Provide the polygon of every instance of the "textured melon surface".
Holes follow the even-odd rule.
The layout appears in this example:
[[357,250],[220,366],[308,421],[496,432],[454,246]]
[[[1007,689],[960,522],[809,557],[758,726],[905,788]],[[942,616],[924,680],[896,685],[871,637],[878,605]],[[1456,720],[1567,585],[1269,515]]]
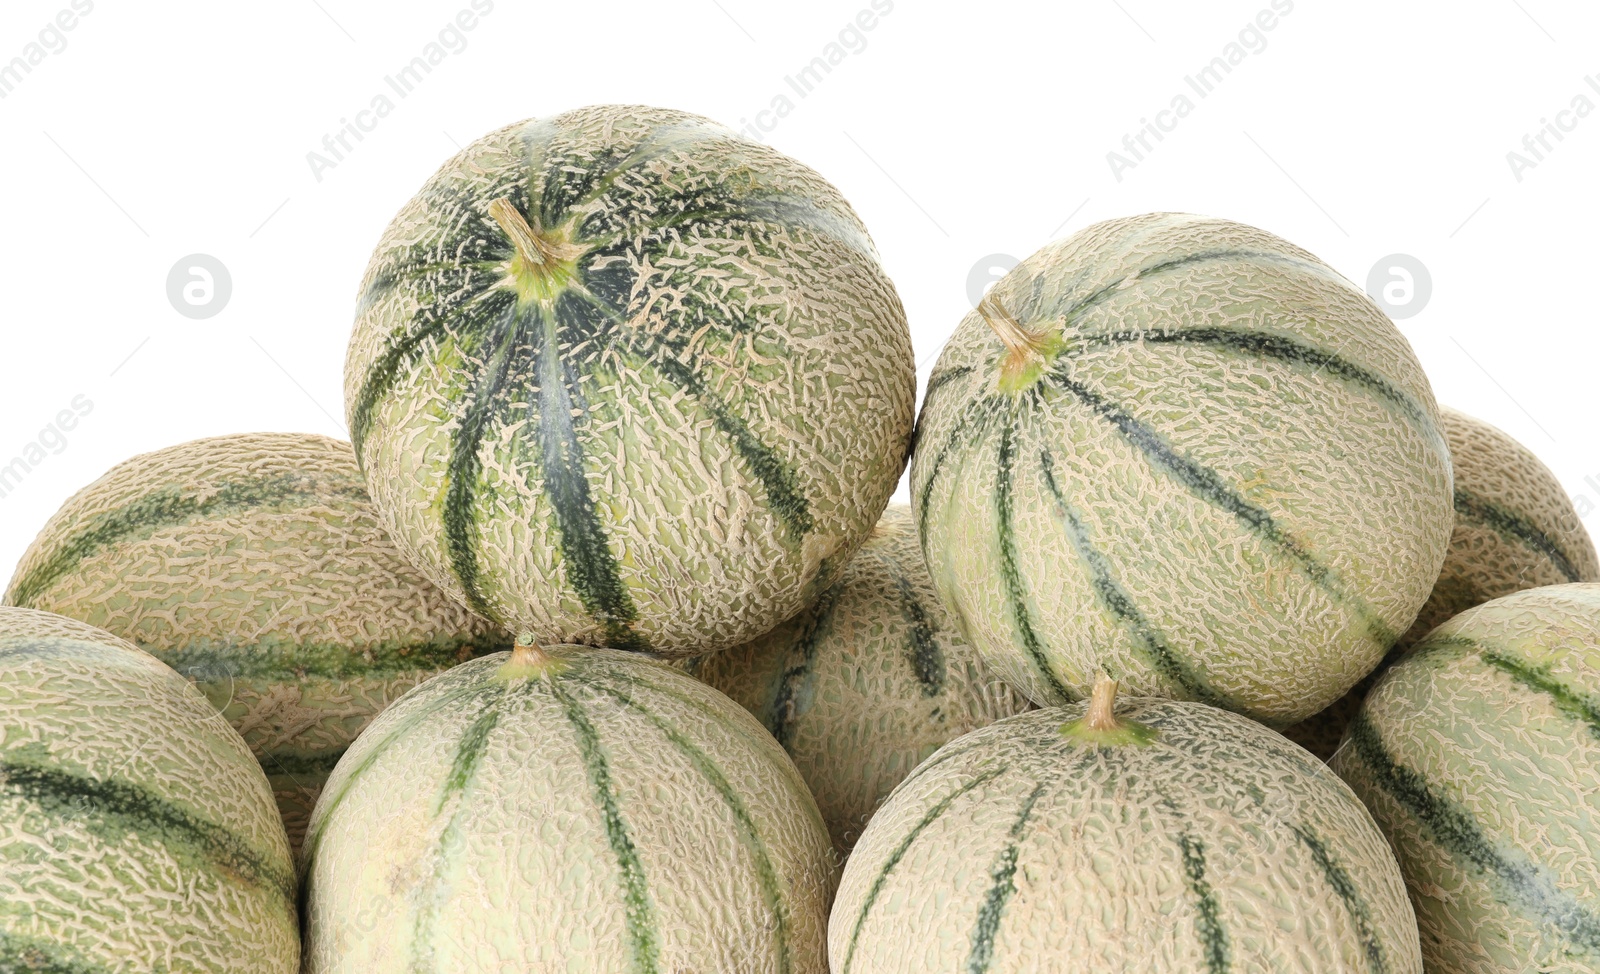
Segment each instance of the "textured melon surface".
[[388,539],[373,513],[350,444],[311,434],[243,434],[194,441],[129,459],[71,498],[46,525],[20,563],[4,600],[82,620],[133,641],[194,681],[244,736],[270,777],[293,842],[297,845],[321,784],[350,741],[391,700],[440,670],[476,654],[506,648],[510,638],[456,604],[410,567]]
[[1330,764],[1367,803],[1397,851],[1415,905],[1429,974],[1520,974],[1534,971],[1573,974],[1600,970],[1600,754],[1600,584],[1584,583],[1523,591],[1468,610],[1437,628],[1376,683]]
[[1428,600],[1401,645],[1414,644],[1435,627],[1468,608],[1529,588],[1600,580],[1600,566],[1594,546],[1567,493],[1555,475],[1527,447],[1494,426],[1454,410],[1443,409],[1442,424],[1454,467],[1454,527],[1447,557]]
[[[1441,426],[1450,449],[1454,473],[1454,528],[1447,557],[1429,598],[1412,627],[1398,643],[1397,650],[1408,649],[1438,625],[1470,607],[1526,589],[1555,584],[1600,580],[1600,566],[1591,540],[1559,479],[1529,450],[1501,429],[1449,408],[1441,409]],[[1323,713],[1284,730],[1284,734],[1326,759],[1337,745],[1376,673]]]
[[383,713],[342,759],[316,807],[304,852],[308,972],[555,971],[588,974],[707,972],[826,974],[825,924],[836,873],[825,827],[793,763],[753,718],[730,699],[662,663],[618,651],[554,646],[541,661],[522,662],[521,651],[473,660],[420,686]]
[[1327,768],[1261,724],[1205,705],[1145,698],[1122,702],[1120,740],[1063,732],[1086,712],[1082,705],[1036,711],[1000,721],[946,745],[902,783],[871,822],[848,862],[830,921],[829,943],[833,974],[1228,974],[1421,974],[1416,928],[1397,865],[1365,808]]
[[926,571],[908,507],[893,504],[837,582],[810,609],[749,645],[689,661],[688,670],[750,710],[788,751],[814,795],[839,853],[847,854],[875,810],[897,783],[945,742],[996,720],[1032,708],[1027,700],[993,675],[946,617]]
[[1043,249],[1011,271],[960,324],[930,377],[912,465],[912,497],[930,570],[946,604],[993,669],[1040,704],[1080,698],[1101,670],[1125,682],[1129,692],[1206,701],[1281,727],[1322,710],[1373,668],[1422,607],[1445,555],[1452,520],[1450,466],[1431,389],[1407,341],[1366,295],[1312,255],[1266,232],[1231,222],[1179,214],[1150,214],[1098,224]]
[[297,971],[299,949],[292,859],[268,784],[246,745],[197,690],[156,659],[110,634],[48,612],[0,607],[0,972],[80,972],[147,971],[288,974]]
[[448,162],[399,213],[377,247],[364,280],[345,370],[349,423],[376,504],[401,546],[432,579],[479,613],[550,643],[566,641],[684,656],[738,646],[798,612],[830,585],[884,508],[904,466],[913,417],[915,374],[905,314],[864,227],[838,191],[807,167],[701,117],[637,106],[600,106],[509,126],[478,140]]

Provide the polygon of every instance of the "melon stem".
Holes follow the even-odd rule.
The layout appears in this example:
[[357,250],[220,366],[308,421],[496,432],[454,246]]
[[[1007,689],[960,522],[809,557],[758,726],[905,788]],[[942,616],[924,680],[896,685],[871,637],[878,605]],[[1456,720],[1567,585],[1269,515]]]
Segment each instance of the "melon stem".
[[511,664],[519,666],[535,666],[544,663],[547,659],[546,655],[530,634],[523,634],[518,637],[512,651]]
[[1112,731],[1117,729],[1120,725],[1114,713],[1115,699],[1119,683],[1103,675],[1097,678],[1092,690],[1089,707],[1084,719],[1084,725],[1086,729],[1097,731]]
[[1030,355],[1043,354],[1046,348],[1045,332],[1028,330],[1005,308],[991,290],[980,300],[977,309],[988,325],[1008,348],[1014,358],[1023,358]]
[[1001,363],[999,387],[1004,392],[1019,392],[1029,387],[1039,378],[1043,369],[1059,348],[1059,339],[1055,338],[1048,329],[1032,330],[1025,327],[1006,309],[992,291],[980,300],[977,310],[1008,350]]
[[1141,746],[1151,744],[1159,738],[1159,732],[1154,728],[1134,720],[1120,719],[1115,715],[1116,696],[1119,684],[1108,676],[1100,675],[1094,684],[1088,706],[1083,717],[1062,725],[1059,729],[1064,736],[1095,747]]
[[488,206],[488,212],[510,238],[518,254],[525,263],[534,266],[543,266],[547,264],[551,255],[539,235],[510,200],[504,197],[493,200]]

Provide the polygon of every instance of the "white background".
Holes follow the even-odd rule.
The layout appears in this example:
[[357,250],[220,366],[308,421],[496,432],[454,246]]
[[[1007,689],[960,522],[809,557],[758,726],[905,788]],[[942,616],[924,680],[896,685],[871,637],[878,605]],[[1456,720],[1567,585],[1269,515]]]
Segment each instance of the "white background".
[[[1559,474],[1594,532],[1600,520],[1595,260],[1600,111],[1585,119],[1518,181],[1506,156],[1582,93],[1600,106],[1600,9],[1556,0],[1409,3],[1300,0],[1205,99],[1183,82],[1226,48],[1270,0],[1188,3],[1129,0],[953,6],[898,0],[803,99],[784,81],[839,38],[869,0],[774,5],[745,0],[591,4],[500,1],[405,99],[383,82],[432,43],[469,0],[280,0],[265,4],[94,0],[91,11],[0,102],[0,256],[5,298],[0,393],[0,467],[19,454],[80,394],[94,409],[0,499],[0,579],[63,499],[127,456],[196,437],[248,430],[308,430],[343,436],[342,367],[356,288],[372,247],[393,214],[456,148],[505,123],[599,102],[645,102],[691,110],[742,128],[783,94],[793,109],[760,137],[821,171],[844,191],[871,230],[908,310],[924,382],[941,343],[968,307],[968,277],[987,254],[1027,255],[1049,240],[1105,218],[1164,208],[1226,216],[1266,228],[1312,250],[1359,284],[1385,254],[1412,254],[1432,271],[1432,300],[1400,324],[1429,370],[1439,399],[1513,432]],[[233,276],[230,303],[206,321],[179,316],[166,296],[168,270],[191,253],[215,255]],[[25,53],[68,0],[6,0],[0,11],[0,64]],[[1106,155],[1181,92],[1196,104],[1145,160],[1115,178]],[[396,104],[342,160],[316,178],[306,156],[382,92]]]

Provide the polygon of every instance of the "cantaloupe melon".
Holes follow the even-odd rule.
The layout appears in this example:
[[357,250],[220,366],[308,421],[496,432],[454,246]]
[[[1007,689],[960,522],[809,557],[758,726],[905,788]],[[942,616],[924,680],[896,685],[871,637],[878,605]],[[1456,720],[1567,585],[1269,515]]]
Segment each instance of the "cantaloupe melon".
[[1114,682],[1101,682],[1090,705],[1041,710],[999,721],[946,745],[902,783],[871,822],[849,860],[831,916],[829,938],[833,974],[1134,974],[1421,974],[1418,934],[1398,867],[1366,808],[1326,767],[1269,729],[1234,714],[1197,703],[1141,699],[1114,704]]
[[806,787],[786,754],[747,712],[721,694],[662,663],[621,651],[565,646],[488,656],[463,664],[418,687],[385,711],[345,754],[318,802],[303,853],[308,974],[438,971],[543,971],[657,974],[692,972],[826,974],[825,925],[836,872],[825,827]]
[[1282,727],[1324,709],[1376,666],[1425,601],[1447,550],[1452,518],[1449,457],[1429,384],[1405,338],[1364,293],[1314,256],[1264,231],[1223,220],[1159,213],[1101,223],[1049,245],[1008,273],[960,324],[929,379],[912,466],[912,498],[930,571],[947,606],[992,668],[1040,704],[1081,698],[1101,670],[1126,681],[1130,692],[1202,700]]
[[[1416,643],[1436,626],[1470,607],[1525,589],[1554,584],[1600,580],[1595,548],[1570,498],[1554,474],[1525,446],[1494,426],[1447,407],[1441,410],[1441,425],[1451,452],[1454,475],[1454,527],[1447,556],[1428,600],[1412,627],[1397,643],[1391,659]],[[1326,759],[1343,738],[1343,733],[1376,675],[1376,671],[1331,708],[1283,731],[1286,735]]]
[[945,742],[996,720],[1031,708],[1029,701],[991,673],[945,615],[925,568],[908,507],[892,504],[840,580],[807,611],[746,646],[690,660],[687,670],[748,708],[786,749],[810,787],[839,852],[846,856],[877,807],[899,781]]
[[9,604],[43,609],[88,622],[138,644],[195,682],[244,736],[271,779],[293,843],[297,845],[322,782],[352,738],[391,700],[440,670],[477,654],[504,649],[511,638],[457,605],[409,566],[387,538],[372,511],[350,444],[311,434],[242,434],[193,441],[129,459],[74,496],[48,522],[21,561],[4,599]]
[[349,425],[376,504],[399,545],[432,580],[481,614],[549,643],[570,641],[681,657],[738,646],[798,613],[831,584],[882,512],[903,470],[913,419],[915,380],[909,331],[899,299],[860,220],[835,188],[802,164],[702,117],[641,106],[597,106],[508,126],[473,143],[444,165],[394,219],[375,251],[363,282],[345,373]]
[[1366,802],[1396,850],[1417,914],[1429,974],[1509,974],[1600,971],[1600,708],[1600,584],[1582,583],[1526,590],[1467,610],[1437,628],[1376,682],[1330,764]]
[[299,969],[295,877],[289,846],[267,782],[246,744],[195,688],[153,657],[107,632],[45,612],[4,606],[0,611],[0,971],[69,974],[132,971],[232,974],[293,974]]

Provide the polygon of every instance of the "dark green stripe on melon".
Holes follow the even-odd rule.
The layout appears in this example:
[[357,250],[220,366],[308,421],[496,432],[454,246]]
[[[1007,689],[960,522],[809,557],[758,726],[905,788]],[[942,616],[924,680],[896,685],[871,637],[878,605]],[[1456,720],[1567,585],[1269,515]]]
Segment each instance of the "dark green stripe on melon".
[[[670,352],[651,360],[660,373],[693,397],[710,416],[716,429],[724,435],[747,468],[762,484],[772,510],[798,540],[813,530],[814,524],[809,503],[802,492],[797,474],[776,451],[762,443],[751,430],[707,389],[696,372],[672,356],[687,354],[687,348],[672,348]],[[658,338],[657,343],[669,344]]]
[[693,766],[718,795],[736,822],[740,839],[755,865],[764,905],[769,913],[772,932],[779,959],[779,974],[788,974],[793,968],[793,959],[789,939],[790,922],[778,873],[754,820],[744,802],[726,776],[704,751],[687,738],[682,732],[624,693],[602,685],[595,685],[594,689],[607,695],[647,719]]
[[1182,857],[1185,877],[1196,908],[1195,928],[1202,945],[1202,954],[1209,974],[1226,974],[1230,969],[1230,950],[1227,935],[1220,918],[1220,905],[1206,875],[1205,846],[1198,839],[1186,834],[1180,834],[1177,839]]
[[1431,839],[1469,869],[1493,879],[1503,900],[1525,915],[1558,931],[1571,944],[1592,952],[1600,952],[1600,915],[1575,897],[1559,889],[1544,869],[1517,853],[1497,847],[1470,811],[1431,788],[1422,775],[1394,760],[1364,709],[1357,714],[1346,734],[1346,748],[1356,756],[1374,783],[1426,828]]
[[449,474],[443,506],[443,520],[450,565],[469,607],[481,615],[493,614],[480,590],[477,558],[476,505],[482,468],[481,445],[493,417],[493,412],[515,361],[521,359],[521,375],[527,375],[530,350],[523,326],[537,324],[526,319],[533,316],[516,307],[499,315],[484,342],[485,364],[474,376],[468,406],[451,436]]
[[[470,705],[501,694],[500,685],[481,686],[470,683],[438,694],[428,706],[409,713],[386,728],[382,739],[375,738],[370,730],[358,740],[364,748],[361,758],[344,775],[334,792],[326,791],[319,797],[316,820],[308,830],[302,845],[301,861],[310,862],[320,841],[322,826],[331,818],[334,811],[350,793],[359,779],[390,750],[391,746],[415,729],[436,719],[448,707],[459,704]],[[434,681],[448,681],[459,678],[448,671]]]
[[608,843],[617,863],[622,887],[625,927],[636,974],[658,974],[660,946],[656,926],[655,909],[639,854],[621,814],[608,760],[596,729],[581,704],[561,686],[557,679],[549,682],[550,692],[563,708],[574,735],[595,801],[601,812]]
[[[931,495],[949,456],[962,441],[963,437],[975,438],[986,433],[998,406],[1003,405],[1001,397],[987,396],[969,402],[959,418],[947,434],[945,441],[934,456],[918,495],[918,530],[926,556]],[[969,429],[975,422],[977,426],[976,432]],[[919,442],[918,449],[922,449],[924,445]]]
[[435,814],[441,812],[450,799],[462,793],[473,778],[486,749],[490,735],[498,724],[501,714],[501,707],[498,702],[489,706],[470,724],[458,743],[451,767],[437,801]]
[[36,804],[51,818],[75,821],[108,843],[121,844],[130,833],[192,865],[216,870],[246,885],[266,888],[278,894],[286,904],[294,901],[295,876],[274,866],[269,855],[254,848],[225,827],[194,814],[142,786],[127,781],[103,780],[55,767],[49,767],[6,756],[0,759],[0,790]]
[[1348,606],[1363,621],[1372,640],[1386,647],[1392,645],[1399,635],[1359,596],[1344,591],[1327,566],[1323,564],[1297,539],[1288,533],[1267,510],[1250,502],[1227,485],[1218,474],[1175,451],[1156,431],[1111,400],[1096,392],[1060,368],[1050,374],[1058,387],[1076,397],[1092,414],[1109,424],[1156,469],[1162,470],[1203,501],[1230,514],[1256,535],[1297,562],[1302,572],[1337,603]]
[[907,658],[924,697],[936,697],[943,691],[947,674],[946,658],[937,638],[937,626],[927,607],[923,605],[909,579],[899,566],[890,559],[880,558],[892,577],[907,627]]
[[[434,954],[433,930],[448,890],[448,871],[455,854],[461,850],[461,814],[465,806],[458,804],[440,834],[431,880],[433,887],[432,895],[420,898],[413,928],[411,971],[415,974],[425,974],[438,968]],[[467,728],[458,742],[451,766],[437,799],[434,814],[441,815],[452,799],[464,794],[472,783],[488,745],[489,737],[499,722],[505,701],[513,689],[507,685],[496,700],[490,700]]]
[[1238,352],[1309,368],[1356,384],[1399,409],[1408,420],[1424,427],[1430,437],[1436,435],[1424,409],[1417,401],[1381,376],[1336,354],[1286,336],[1209,327],[1178,330],[1125,330],[1085,335],[1082,339],[1087,346],[1110,346],[1128,344],[1155,345],[1165,344],[1201,346]]
[[976,370],[974,366],[957,366],[942,370],[930,376],[924,392],[924,403],[942,389],[944,385],[959,378],[963,378]]
[[279,681],[310,677],[330,679],[377,678],[415,672],[444,670],[474,657],[510,648],[506,636],[490,633],[464,638],[439,637],[419,642],[390,641],[371,646],[353,646],[347,643],[293,642],[262,638],[251,642],[252,651],[242,652],[238,642],[197,642],[180,649],[159,651],[160,659],[189,679],[205,682],[232,679]]
[[277,776],[302,777],[325,776],[331,772],[348,748],[339,747],[309,754],[301,753],[290,750],[269,750],[263,753],[262,760],[271,764],[267,770],[269,777]]
[[1386,974],[1388,969],[1381,942],[1373,925],[1371,915],[1355,883],[1320,838],[1307,827],[1292,824],[1291,829],[1310,852],[1330,889],[1339,897],[1356,929],[1371,974]]
[[[385,348],[368,370],[350,412],[350,429],[352,442],[359,457],[374,420],[374,412],[379,401],[390,392],[404,371],[417,363],[428,343],[442,341],[450,328],[456,326],[469,314],[498,318],[509,313],[516,299],[508,292],[492,291],[481,293],[463,292],[458,289],[453,296],[440,296],[434,305],[423,308],[417,313],[422,322],[411,332],[400,337]],[[479,285],[487,288],[489,280],[481,280]]]
[[1049,450],[1040,450],[1041,476],[1054,502],[1068,541],[1088,572],[1100,604],[1117,619],[1144,651],[1147,658],[1158,672],[1195,699],[1217,706],[1244,712],[1238,703],[1214,690],[1170,645],[1163,634],[1145,617],[1131,597],[1114,576],[1106,557],[1094,547],[1077,512],[1069,505],[1055,477],[1054,459]]
[[919,836],[937,820],[960,798],[1005,773],[1006,768],[993,768],[977,776],[936,803],[924,815],[908,832],[886,860],[868,893],[854,922],[842,974],[849,974],[863,925],[892,873]]
[[968,974],[985,974],[993,960],[994,942],[1008,901],[1016,889],[1015,875],[1022,836],[1036,803],[1047,786],[1038,782],[1023,803],[1007,836],[1007,844],[1000,854],[991,875],[992,885],[983,902],[971,939],[971,947],[966,967]]
[[249,511],[285,512],[335,498],[366,504],[369,498],[363,485],[349,481],[324,482],[303,474],[283,474],[257,480],[218,485],[206,493],[174,486],[154,491],[116,509],[92,517],[84,526],[64,539],[26,575],[15,580],[7,598],[11,604],[29,608],[44,591],[86,559],[105,548],[131,538],[145,538],[162,529],[204,519],[215,519]]
[[829,588],[808,611],[804,626],[788,654],[788,662],[780,676],[764,723],[778,743],[787,749],[793,742],[793,723],[799,716],[805,693],[812,679],[820,641],[831,625],[833,612],[838,600],[838,588]]
[[1327,268],[1278,253],[1235,248],[1202,251],[1157,262],[1122,276],[1086,295],[1068,307],[1064,314],[1069,323],[1085,310],[1130,287],[1134,284],[1174,270],[1206,263],[1246,259],[1289,265],[1310,271],[1318,276],[1327,277],[1329,273]]
[[[649,649],[646,640],[632,629],[638,613],[623,581],[596,508],[585,469],[583,449],[578,440],[574,416],[588,414],[576,373],[560,355],[558,331],[553,320],[545,322],[538,360],[538,409],[540,448],[545,493],[555,513],[568,580],[589,614],[603,624],[611,648],[637,650]],[[572,299],[565,294],[557,309],[571,305]]]
[[1471,522],[1480,524],[1511,540],[1530,548],[1547,559],[1568,582],[1580,582],[1583,575],[1558,544],[1536,526],[1517,513],[1457,486],[1454,493],[1454,505],[1458,522]]
[[1019,567],[1014,525],[1013,484],[1015,459],[1014,426],[1008,425],[1002,429],[997,458],[995,500],[1000,554],[1000,575],[1023,648],[1056,699],[1073,700],[1079,697],[1064,685],[1051,666],[1043,645],[1033,626],[1026,591]]
[[1600,740],[1600,699],[1569,686],[1557,678],[1548,666],[1541,666],[1481,640],[1462,636],[1451,635],[1427,640],[1416,648],[1414,656],[1419,660],[1462,653],[1475,654],[1486,664],[1504,673],[1519,685],[1548,697],[1559,711],[1584,724],[1591,735]]

